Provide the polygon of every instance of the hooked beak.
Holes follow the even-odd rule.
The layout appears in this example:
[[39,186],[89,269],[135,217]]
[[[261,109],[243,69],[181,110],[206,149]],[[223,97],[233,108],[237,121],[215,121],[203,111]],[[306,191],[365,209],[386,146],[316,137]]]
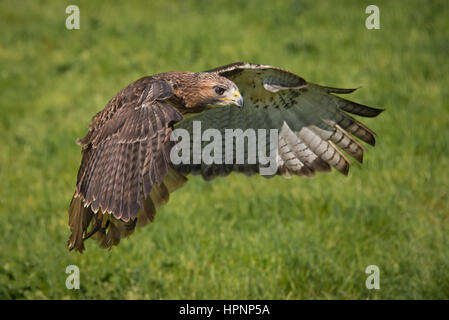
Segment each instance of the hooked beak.
[[234,98],[233,100],[234,104],[238,106],[239,108],[243,108],[244,102],[243,97],[237,89],[234,93]]

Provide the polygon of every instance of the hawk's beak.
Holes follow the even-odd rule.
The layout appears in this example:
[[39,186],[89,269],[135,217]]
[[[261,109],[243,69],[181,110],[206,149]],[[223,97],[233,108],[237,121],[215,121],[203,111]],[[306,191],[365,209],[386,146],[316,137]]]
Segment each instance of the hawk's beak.
[[241,108],[243,107],[244,103],[243,97],[237,89],[234,93],[234,97],[233,101],[235,105],[239,106]]

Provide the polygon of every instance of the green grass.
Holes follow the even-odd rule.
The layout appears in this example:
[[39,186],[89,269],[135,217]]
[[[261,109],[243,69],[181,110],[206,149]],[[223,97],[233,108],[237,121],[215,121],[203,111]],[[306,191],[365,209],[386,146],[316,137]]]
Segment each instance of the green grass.
[[[449,299],[449,89],[449,30],[447,1],[377,1],[381,11],[381,30],[365,29],[365,8],[373,1],[266,1],[236,1],[144,1],[140,2],[58,1],[1,1],[0,11],[0,298],[11,299],[147,298],[154,299],[204,298],[243,299],[391,299]],[[363,165],[353,165],[348,179],[336,172],[318,175],[314,179],[248,178],[237,175],[207,183],[192,176],[186,186],[172,195],[169,203],[157,212],[156,222],[140,230],[109,252],[90,240],[83,255],[67,251],[67,210],[74,188],[81,153],[74,139],[84,136],[91,117],[121,88],[141,76],[172,70],[199,71],[236,61],[247,61],[280,66],[299,74],[309,81],[340,87],[363,86],[350,99],[387,110],[377,118],[364,121],[379,134],[376,148],[368,148]],[[65,6],[77,3],[81,11],[81,30],[65,30]],[[366,290],[364,269],[372,263],[380,267],[381,290]],[[79,265],[81,273],[81,290],[67,290],[65,268],[70,264]]]

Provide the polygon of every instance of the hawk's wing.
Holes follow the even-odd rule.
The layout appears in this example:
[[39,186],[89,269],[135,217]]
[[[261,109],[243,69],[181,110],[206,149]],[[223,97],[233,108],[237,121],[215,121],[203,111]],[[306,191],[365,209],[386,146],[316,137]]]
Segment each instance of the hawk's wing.
[[[272,66],[244,63],[237,63],[206,71],[217,73],[230,79],[238,86],[244,98],[244,106],[242,110],[235,108],[214,108],[185,120],[175,127],[193,131],[193,121],[201,121],[201,131],[211,128],[221,130],[223,152],[227,148],[234,149],[234,163],[236,154],[235,140],[226,142],[231,146],[225,146],[225,129],[279,129],[278,144],[277,173],[288,177],[292,174],[298,175],[311,176],[317,171],[329,171],[333,167],[346,175],[348,171],[350,163],[341,150],[361,162],[364,148],[356,138],[372,145],[375,143],[374,132],[348,114],[349,113],[366,117],[374,117],[384,110],[369,107],[343,99],[334,95],[351,93],[356,89],[340,89],[321,86],[307,82],[293,73]],[[256,143],[245,148],[245,160],[243,164],[225,164],[225,153],[222,152],[222,164],[180,164],[175,167],[182,173],[200,174],[206,179],[227,175],[233,171],[243,172],[249,175],[259,172],[259,164],[249,164],[247,156],[248,149],[258,154]],[[202,142],[203,147],[210,142]]]
[[[94,213],[98,213],[92,227],[92,235],[101,227],[105,230],[107,226],[101,224],[110,224],[112,220],[103,222],[103,212],[106,217],[110,215],[125,222],[135,219],[140,208],[149,206],[149,211],[153,211],[156,205],[149,197],[150,191],[160,186],[164,178],[170,170],[170,151],[173,145],[170,139],[172,124],[183,119],[182,115],[165,100],[173,95],[172,87],[163,81],[148,77],[138,80],[124,89],[108,103],[108,106],[94,117],[88,134],[78,142],[83,146],[81,165],[78,174],[76,190],[69,209],[69,224],[72,232],[68,247],[82,250],[83,237],[87,237],[87,227]],[[168,196],[167,189],[163,189],[164,197]],[[115,241],[112,234],[108,241]],[[151,219],[154,212],[149,212]],[[105,246],[111,245],[106,240]]]

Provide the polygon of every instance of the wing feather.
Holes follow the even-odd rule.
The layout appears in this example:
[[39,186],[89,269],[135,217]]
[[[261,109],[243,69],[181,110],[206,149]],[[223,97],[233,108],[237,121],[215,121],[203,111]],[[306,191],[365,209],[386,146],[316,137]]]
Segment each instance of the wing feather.
[[[133,231],[139,211],[143,211],[147,221],[153,219],[156,208],[168,200],[168,192],[163,182],[170,169],[169,159],[167,155],[174,143],[169,139],[172,129],[172,124],[182,120],[182,115],[164,100],[174,94],[171,87],[163,81],[149,78],[143,78],[124,89],[113,99],[103,111],[96,115],[86,137],[78,141],[83,147],[83,157],[78,175],[77,186],[69,213],[70,217],[69,222],[72,232],[69,242],[69,248],[83,249],[82,241],[98,231],[97,237],[105,247],[119,243],[121,237],[128,235]],[[91,220],[91,231],[87,232]],[[89,218],[80,220],[80,216]]]
[[[234,163],[235,163],[235,141],[225,141],[224,129],[279,129],[277,157],[278,163],[277,173],[286,176],[294,175],[313,176],[316,171],[328,172],[331,166],[343,174],[348,175],[350,161],[341,151],[361,162],[363,158],[364,147],[356,138],[371,145],[375,145],[375,133],[363,124],[349,115],[348,113],[366,117],[374,117],[383,111],[344,99],[333,94],[349,94],[356,90],[328,87],[306,82],[303,78],[285,70],[271,66],[245,63],[236,63],[207,71],[227,77],[237,84],[245,100],[243,111],[236,108],[213,108],[186,120],[176,126],[192,131],[194,121],[201,121],[203,131],[209,128],[215,128],[221,131],[223,139],[223,147],[226,143],[234,145],[227,147],[234,150]],[[225,164],[223,159],[223,164],[200,164],[194,165],[182,164],[175,167],[184,173],[200,174],[207,180],[220,176],[225,176],[231,172],[242,172],[248,175],[259,173],[259,165],[246,162],[244,164]],[[245,160],[248,149],[245,147]],[[202,142],[203,147],[208,143]]]

